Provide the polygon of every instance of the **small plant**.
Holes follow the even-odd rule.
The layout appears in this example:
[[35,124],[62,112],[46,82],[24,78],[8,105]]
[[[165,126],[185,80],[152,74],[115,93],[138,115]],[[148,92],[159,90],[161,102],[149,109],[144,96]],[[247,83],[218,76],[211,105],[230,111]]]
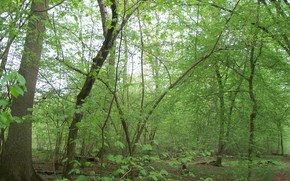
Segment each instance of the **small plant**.
[[[147,180],[145,179],[156,180],[165,180],[168,175],[167,171],[163,169],[159,171],[154,168],[154,167],[149,165],[149,163],[154,161],[158,162],[159,158],[155,156],[146,155],[131,157],[127,157],[123,158],[123,156],[119,155],[113,156],[115,155],[109,155],[108,158],[110,161],[114,162],[119,165],[119,168],[114,172],[114,176],[118,177],[122,180],[137,178],[141,180]],[[148,148],[150,147],[145,147]]]
[[69,174],[73,174],[74,173],[79,175],[80,173],[81,175],[81,172],[79,168],[81,165],[81,163],[79,161],[75,160],[74,159],[71,163],[73,164],[73,168],[69,173]]

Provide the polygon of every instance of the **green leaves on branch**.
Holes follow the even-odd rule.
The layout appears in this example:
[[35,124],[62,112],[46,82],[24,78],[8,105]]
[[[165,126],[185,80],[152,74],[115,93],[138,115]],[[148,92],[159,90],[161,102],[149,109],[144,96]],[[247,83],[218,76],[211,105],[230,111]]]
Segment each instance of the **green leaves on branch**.
[[113,28],[112,27],[112,25],[110,24],[112,24],[110,20],[108,20],[105,22],[105,26],[109,29]]
[[[2,86],[2,91],[5,91],[3,88],[7,87],[9,94],[16,98],[21,95],[24,95],[24,93],[26,90],[26,82],[24,77],[17,72],[15,71],[2,75],[0,82],[1,88]],[[14,121],[18,123],[20,123],[24,121],[22,119],[17,117],[13,117],[9,111],[7,111],[11,103],[11,99],[8,99],[8,97],[3,96],[3,98],[0,98],[0,107],[1,111],[0,116],[0,128],[4,128]]]
[[118,147],[123,150],[125,148],[125,144],[119,141],[117,141],[113,144],[117,147]]
[[5,111],[3,112],[1,112],[0,115],[0,128],[4,128],[8,126],[13,122],[21,123],[24,121],[20,118],[18,117],[13,117],[9,112]]
[[6,112],[2,112],[0,115],[0,128],[4,128],[10,124],[12,121],[13,123],[12,115],[10,113]]
[[149,144],[144,145],[142,147],[142,151],[152,151],[153,149],[151,145]]
[[9,91],[12,96],[16,98],[20,95],[24,95],[24,93],[26,90],[26,81],[24,77],[17,72],[15,71],[11,72],[7,74],[4,74],[1,80],[0,81],[1,86],[4,87],[8,87]]
[[17,97],[20,95],[23,95],[24,94],[24,90],[19,86],[17,85],[13,85],[9,87],[9,90],[12,96]]

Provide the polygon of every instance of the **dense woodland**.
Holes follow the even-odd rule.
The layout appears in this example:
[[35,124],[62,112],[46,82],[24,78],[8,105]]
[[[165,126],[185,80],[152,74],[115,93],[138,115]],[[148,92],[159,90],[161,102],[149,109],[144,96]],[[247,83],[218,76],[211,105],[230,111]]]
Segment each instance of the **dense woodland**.
[[1,60],[0,75],[0,150],[1,154],[0,181],[77,180],[265,180],[276,180],[288,167],[284,161],[290,151],[289,107],[290,93],[290,1],[284,0],[87,0],[0,0],[0,56]]

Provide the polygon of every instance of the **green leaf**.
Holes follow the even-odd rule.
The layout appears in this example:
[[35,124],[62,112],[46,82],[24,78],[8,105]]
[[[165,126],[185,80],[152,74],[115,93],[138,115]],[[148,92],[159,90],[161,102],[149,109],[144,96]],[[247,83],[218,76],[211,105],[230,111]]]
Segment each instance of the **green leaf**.
[[141,169],[140,172],[141,175],[146,176],[147,174],[145,169]]
[[18,123],[23,123],[23,119],[20,118],[16,116],[15,116],[11,119],[14,121]]
[[108,19],[105,23],[105,25],[108,29],[112,28],[111,21],[109,20]]
[[164,176],[168,175],[168,172],[166,170],[162,169],[160,172],[161,175],[166,175]]
[[90,167],[94,165],[90,162],[85,162],[84,165],[86,167]]
[[9,101],[5,99],[0,99],[0,106],[1,106],[5,107],[9,105]]
[[158,177],[158,173],[154,172],[150,172],[150,178],[151,178],[155,181],[159,180],[158,179],[157,175]]
[[17,74],[17,81],[18,81],[20,85],[24,86],[26,84],[26,80],[25,79],[21,74]]
[[142,150],[145,151],[152,151],[153,149],[151,145],[149,144],[145,144],[147,145],[143,145]]
[[110,154],[107,156],[107,159],[110,161],[115,161],[115,159],[114,155]]
[[203,181],[213,181],[213,179],[211,178],[207,178]]
[[64,158],[62,161],[62,163],[64,163],[68,161],[68,158]]
[[125,148],[125,146],[122,142],[118,141],[117,140],[114,144],[115,146],[120,148],[123,149]]
[[2,112],[0,115],[0,122],[6,126],[10,126],[8,125],[13,122],[13,120],[11,114],[7,112]]
[[5,125],[8,125],[6,124],[7,122],[7,118],[4,116],[0,114],[0,122]]
[[17,85],[13,85],[9,87],[9,88],[11,95],[17,98],[19,95],[23,95],[24,93],[23,89],[22,89]]

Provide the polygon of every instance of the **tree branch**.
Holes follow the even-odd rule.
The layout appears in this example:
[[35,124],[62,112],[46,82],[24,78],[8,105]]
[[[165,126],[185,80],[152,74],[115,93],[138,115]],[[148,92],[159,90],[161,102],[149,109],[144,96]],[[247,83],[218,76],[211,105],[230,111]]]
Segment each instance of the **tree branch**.
[[106,6],[104,5],[104,1],[102,0],[98,0],[99,7],[101,16],[102,24],[103,32],[103,36],[105,37],[107,33],[108,29],[106,26],[106,23],[108,19],[108,14]]

